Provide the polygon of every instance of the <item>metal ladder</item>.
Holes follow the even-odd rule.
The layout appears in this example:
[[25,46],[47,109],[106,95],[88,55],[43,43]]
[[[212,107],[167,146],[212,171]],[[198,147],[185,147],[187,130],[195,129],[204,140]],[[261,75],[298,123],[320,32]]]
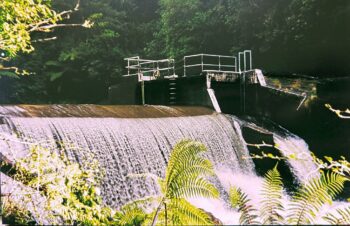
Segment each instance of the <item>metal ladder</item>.
[[176,78],[174,77],[170,78],[169,79],[169,105],[175,105],[176,103],[176,99],[177,87]]

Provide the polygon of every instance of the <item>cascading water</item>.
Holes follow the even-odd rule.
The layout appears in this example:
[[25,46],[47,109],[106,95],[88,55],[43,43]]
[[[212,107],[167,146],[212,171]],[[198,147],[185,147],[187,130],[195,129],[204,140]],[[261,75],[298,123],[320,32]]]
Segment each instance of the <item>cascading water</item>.
[[[102,184],[102,193],[105,203],[114,207],[118,207],[130,200],[157,193],[151,180],[145,183],[140,179],[130,178],[129,174],[150,173],[164,176],[167,161],[172,147],[179,141],[183,139],[192,139],[202,142],[208,149],[208,156],[213,162],[216,167],[225,166],[236,172],[252,173],[254,169],[252,161],[241,158],[249,154],[237,123],[232,126],[230,119],[221,114],[215,115],[184,117],[137,119],[105,118],[49,118],[11,117],[3,120],[7,128],[2,125],[2,134],[14,131],[26,140],[43,141],[45,145],[53,147],[60,142],[71,145],[80,149],[70,148],[66,149],[67,154],[70,159],[80,162],[88,155],[92,153],[106,172],[106,176]],[[4,155],[8,149],[7,155],[11,157],[9,150],[13,150],[13,144],[18,149],[18,142],[8,142],[1,147],[10,146],[2,151]],[[26,150],[26,145],[23,145],[22,150]]]
[[298,137],[288,132],[288,136],[281,136],[277,134],[273,136],[275,144],[278,148],[283,156],[287,157],[288,159],[287,161],[290,167],[297,179],[301,182],[305,182],[312,178],[317,177],[319,174],[318,168],[313,161],[309,148],[305,141]]
[[[250,156],[241,131],[241,125],[248,123],[231,116],[220,114],[210,114],[187,117],[164,117],[164,112],[172,116],[177,116],[182,110],[163,107],[152,107],[154,112],[162,112],[164,118],[135,118],[131,119],[110,117],[86,117],[83,112],[85,107],[79,108],[79,114],[83,113],[84,117],[61,117],[61,112],[70,113],[67,115],[78,115],[73,110],[62,107],[55,107],[55,117],[29,117],[25,109],[18,107],[0,108],[0,112],[3,116],[0,125],[0,146],[2,155],[13,160],[25,156],[29,142],[39,142],[43,145],[54,148],[61,143],[68,144],[65,150],[68,157],[72,160],[81,162],[91,154],[99,161],[101,167],[105,169],[106,175],[102,183],[101,191],[104,202],[109,205],[117,208],[131,200],[158,193],[157,189],[153,181],[137,178],[130,178],[129,174],[152,173],[163,177],[171,149],[177,142],[183,139],[192,139],[202,142],[208,149],[207,156],[214,164],[218,178],[216,182],[226,195],[231,185],[240,186],[254,202],[257,207],[261,198],[259,194],[262,182],[262,178],[255,175],[254,165],[251,159],[243,157]],[[284,156],[292,154],[301,155],[308,161],[302,163],[292,160],[287,160],[296,176],[300,182],[306,181],[308,173],[317,168],[311,161],[311,156],[306,143],[301,139],[289,133],[282,135],[277,133],[272,136]],[[226,224],[237,224],[239,216],[236,212],[229,208],[225,200],[190,199],[192,203],[212,213]],[[95,110],[91,106],[90,110]]]

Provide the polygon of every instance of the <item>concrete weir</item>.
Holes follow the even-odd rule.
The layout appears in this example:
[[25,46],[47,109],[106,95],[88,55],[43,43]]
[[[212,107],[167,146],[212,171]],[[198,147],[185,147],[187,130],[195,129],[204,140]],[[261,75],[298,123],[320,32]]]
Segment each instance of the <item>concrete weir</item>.
[[[209,109],[201,107],[197,108],[154,106],[125,106],[123,107],[54,105],[52,106],[1,106],[2,122],[0,126],[0,141],[1,155],[10,162],[14,162],[19,158],[25,157],[31,144],[38,142],[51,150],[59,150],[59,144],[70,144],[63,150],[70,160],[82,163],[91,153],[99,162],[101,167],[105,170],[106,174],[101,186],[102,195],[105,203],[116,208],[132,200],[154,194],[158,192],[154,182],[137,178],[135,179],[129,177],[130,174],[151,173],[164,177],[165,170],[172,147],[181,140],[190,139],[202,142],[208,149],[207,156],[218,166],[225,166],[235,171],[243,170],[247,173],[254,173],[253,165],[251,159],[243,160],[243,156],[247,156],[248,152],[241,134],[239,123],[231,117],[216,113]],[[132,117],[122,117],[128,110],[132,113]]]
[[147,105],[143,106],[137,105],[94,105],[90,104],[78,105],[71,105],[68,104],[64,105],[14,105],[0,106],[0,117],[50,117],[48,118],[57,117],[76,117],[80,118],[84,117],[95,118],[152,118],[177,117],[207,115],[213,114],[215,112],[209,108],[198,106],[163,106]]
[[166,105],[201,106],[208,107],[219,113],[238,114],[254,113],[258,112],[258,115],[271,115],[275,110],[267,106],[275,106],[284,103],[280,107],[283,112],[298,111],[309,95],[305,92],[294,91],[275,86],[267,82],[261,70],[252,68],[252,53],[249,49],[238,53],[238,56],[232,56],[205,54],[199,54],[184,56],[183,75],[176,75],[179,71],[175,69],[175,59],[150,60],[134,57],[126,58],[128,74],[124,75],[118,84],[109,87],[109,101],[113,104],[124,105],[137,104]]
[[[247,126],[255,128],[239,118],[229,115],[219,114],[210,109],[202,107],[133,106],[64,105],[39,105],[35,106],[25,105],[16,106],[0,106],[1,121],[0,126],[0,148],[1,158],[13,163],[17,159],[25,157],[32,142],[38,142],[52,151],[61,151],[72,161],[82,165],[88,156],[94,156],[106,173],[101,183],[101,195],[105,204],[117,209],[124,204],[134,200],[159,193],[158,189],[153,180],[129,177],[133,174],[151,173],[163,177],[172,148],[179,140],[190,139],[203,143],[207,148],[206,156],[211,160],[219,176],[214,182],[220,189],[223,196],[218,205],[225,208],[225,195],[229,190],[229,184],[234,183],[227,178],[236,178],[235,175],[242,175],[246,178],[256,177],[255,168],[252,159],[246,158],[249,154],[245,138],[242,133],[242,129]],[[290,134],[279,134],[271,132],[271,142],[279,142],[280,147],[293,146],[292,152],[309,155],[308,147],[301,139]],[[0,174],[1,180],[1,190],[8,193],[15,192],[17,200],[21,200],[21,191],[17,191],[23,186],[4,174]],[[305,179],[299,175],[307,175],[313,163],[308,162],[307,167],[290,162],[291,169],[300,180]],[[206,206],[199,206],[217,217],[221,215],[217,210],[210,209],[210,205]],[[38,221],[45,222],[45,215],[39,213],[34,216]],[[62,150],[59,144],[69,144]],[[235,221],[228,221],[227,224],[235,224]],[[282,152],[282,155],[291,154]],[[43,199],[38,196],[38,200]]]

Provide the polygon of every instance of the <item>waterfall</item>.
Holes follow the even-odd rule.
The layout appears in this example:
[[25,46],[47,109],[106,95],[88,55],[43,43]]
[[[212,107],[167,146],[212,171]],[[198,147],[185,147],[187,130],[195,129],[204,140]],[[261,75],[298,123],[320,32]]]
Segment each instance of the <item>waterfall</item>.
[[[107,172],[102,184],[101,191],[105,203],[113,207],[118,207],[132,200],[157,193],[156,189],[152,181],[146,181],[129,177],[130,174],[151,173],[163,177],[171,149],[177,142],[183,139],[191,139],[202,142],[208,149],[207,155],[217,168],[223,167],[228,168],[234,172],[253,173],[254,169],[252,161],[241,157],[249,155],[238,124],[228,117],[220,114],[188,117],[146,118],[125,119],[121,118],[85,118],[63,117],[45,118],[33,117],[13,117],[3,118],[3,123],[0,128],[2,138],[10,141],[1,143],[2,153],[10,158],[15,154],[14,158],[24,157],[28,146],[15,141],[18,139],[26,142],[37,141],[46,146],[54,148],[60,142],[80,149],[70,148],[66,149],[67,156],[72,160],[82,162],[87,155],[92,154],[99,162],[101,167]],[[19,134],[19,138],[12,134],[15,133]],[[12,152],[15,148],[16,154]]]
[[[287,162],[290,166],[290,167],[297,179],[301,182],[305,182],[312,178],[319,176],[319,172],[317,167],[313,160],[308,146],[304,140],[290,133],[286,136],[282,136],[275,133],[273,137],[275,143],[283,156],[288,157]],[[294,156],[296,158],[290,158],[290,156]]]
[[[150,195],[159,193],[153,181],[140,178],[130,178],[130,174],[150,173],[164,177],[166,167],[172,147],[182,139],[192,139],[203,143],[208,148],[207,157],[213,162],[217,177],[214,181],[223,195],[219,200],[197,199],[189,199],[191,203],[210,212],[227,224],[238,224],[239,214],[230,208],[227,202],[227,193],[232,185],[240,187],[254,202],[254,206],[260,206],[262,178],[256,175],[253,161],[248,158],[249,154],[246,143],[242,135],[242,127],[252,123],[244,121],[233,116],[213,113],[199,108],[191,108],[191,112],[198,112],[194,115],[186,116],[186,109],[156,106],[131,109],[131,114],[137,116],[140,109],[142,115],[160,114],[162,118],[131,118],[123,117],[131,108],[125,107],[122,111],[109,107],[78,106],[74,107],[54,106],[50,109],[50,113],[40,111],[41,107],[31,108],[25,108],[17,107],[0,107],[0,145],[1,155],[13,161],[26,156],[29,143],[38,143],[51,149],[57,149],[61,143],[66,144],[65,152],[69,159],[81,163],[92,154],[106,173],[101,185],[101,193],[104,203],[112,207],[117,208],[130,201]],[[281,128],[275,128],[273,132],[273,140],[283,155],[288,157],[292,154],[305,161],[289,159],[287,161],[299,182],[306,181],[316,169],[306,143],[300,138]],[[287,202],[289,198],[287,194],[282,198]],[[327,211],[333,207],[325,207]],[[262,129],[254,124],[255,128]],[[343,202],[337,205],[345,205]]]

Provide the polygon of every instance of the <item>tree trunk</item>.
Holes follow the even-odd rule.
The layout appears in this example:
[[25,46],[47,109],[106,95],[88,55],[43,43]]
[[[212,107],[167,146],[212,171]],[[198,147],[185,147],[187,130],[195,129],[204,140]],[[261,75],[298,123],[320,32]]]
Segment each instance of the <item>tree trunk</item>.
[[155,224],[157,220],[159,213],[164,202],[164,198],[163,198],[160,203],[157,209],[151,225],[151,226],[155,226]]

